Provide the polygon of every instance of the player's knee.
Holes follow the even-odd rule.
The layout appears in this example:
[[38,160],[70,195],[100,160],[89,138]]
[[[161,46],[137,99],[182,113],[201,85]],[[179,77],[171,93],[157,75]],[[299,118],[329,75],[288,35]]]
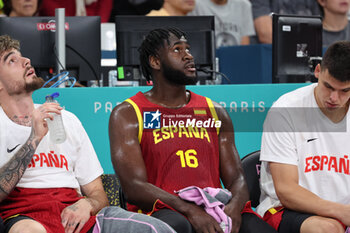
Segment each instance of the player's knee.
[[188,220],[182,215],[176,212],[172,212],[171,218],[166,219],[166,223],[170,225],[176,232],[187,233],[192,233],[192,226]]
[[45,227],[44,229],[43,225],[33,220],[22,220],[17,222],[10,228],[9,233],[47,233]]
[[186,218],[178,218],[172,223],[173,225],[173,227],[176,232],[187,233],[192,233],[192,226]]
[[156,211],[152,216],[166,223],[173,228],[176,232],[187,233],[192,233],[192,226],[188,220],[181,214],[175,211],[168,209],[161,209],[163,210]]
[[344,231],[344,229],[341,224],[337,221],[333,219],[325,219],[324,221],[320,221],[319,225],[318,226],[319,230],[317,231],[320,233],[343,233]]

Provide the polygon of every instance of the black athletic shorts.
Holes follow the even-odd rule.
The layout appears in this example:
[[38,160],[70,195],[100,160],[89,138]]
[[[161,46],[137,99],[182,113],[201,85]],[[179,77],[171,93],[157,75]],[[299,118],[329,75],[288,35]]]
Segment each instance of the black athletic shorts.
[[11,227],[16,223],[21,220],[28,219],[32,219],[32,218],[25,216],[21,215],[18,215],[18,216],[8,219],[4,222],[5,228],[5,233],[8,233]]
[[286,209],[284,209],[284,211],[282,215],[282,219],[279,226],[278,231],[280,233],[300,233],[300,229],[303,222],[308,218],[315,215],[310,214],[302,213]]

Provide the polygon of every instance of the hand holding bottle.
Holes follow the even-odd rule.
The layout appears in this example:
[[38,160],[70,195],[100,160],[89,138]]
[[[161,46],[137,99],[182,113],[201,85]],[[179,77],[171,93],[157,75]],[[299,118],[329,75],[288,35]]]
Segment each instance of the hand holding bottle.
[[44,103],[44,104],[34,110],[32,114],[32,130],[35,138],[40,141],[47,133],[48,132],[47,119],[53,119],[53,115],[51,114],[61,114],[62,107],[60,107],[58,103]]
[[[66,135],[63,123],[61,114],[52,113],[52,118],[51,116],[48,120],[47,118],[47,123],[49,130],[50,137],[51,141],[57,144],[63,143],[66,139]],[[50,95],[46,96],[46,103],[58,103],[56,99],[59,95],[59,93],[57,92]]]

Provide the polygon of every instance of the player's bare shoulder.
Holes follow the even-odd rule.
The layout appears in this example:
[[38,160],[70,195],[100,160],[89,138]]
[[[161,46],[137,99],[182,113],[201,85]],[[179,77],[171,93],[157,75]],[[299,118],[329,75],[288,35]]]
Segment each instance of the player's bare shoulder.
[[221,129],[220,131],[224,130],[233,132],[233,127],[231,119],[226,109],[220,104],[214,101],[212,101],[213,104],[215,108],[216,112],[218,116],[218,118],[221,122]]
[[131,125],[138,124],[136,113],[133,106],[129,103],[125,101],[115,106],[111,113],[109,122],[111,126],[112,125],[116,124],[118,126],[116,127],[124,128],[127,126]]
[[212,101],[213,104],[218,115],[219,119],[224,116],[227,115],[228,118],[228,114],[225,108],[220,104],[214,101]]

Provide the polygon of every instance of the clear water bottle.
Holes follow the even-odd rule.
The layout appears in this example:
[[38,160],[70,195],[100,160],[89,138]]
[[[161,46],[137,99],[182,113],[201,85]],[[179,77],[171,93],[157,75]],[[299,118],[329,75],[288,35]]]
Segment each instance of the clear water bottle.
[[[53,117],[53,120],[49,119],[48,117],[47,122],[49,130],[50,138],[53,143],[58,144],[63,143],[66,139],[66,135],[62,119],[62,116],[55,113],[52,113]],[[57,103],[57,100],[54,98],[56,98],[60,95],[58,94],[60,93],[56,92],[51,95],[46,96],[46,102],[53,102]]]

